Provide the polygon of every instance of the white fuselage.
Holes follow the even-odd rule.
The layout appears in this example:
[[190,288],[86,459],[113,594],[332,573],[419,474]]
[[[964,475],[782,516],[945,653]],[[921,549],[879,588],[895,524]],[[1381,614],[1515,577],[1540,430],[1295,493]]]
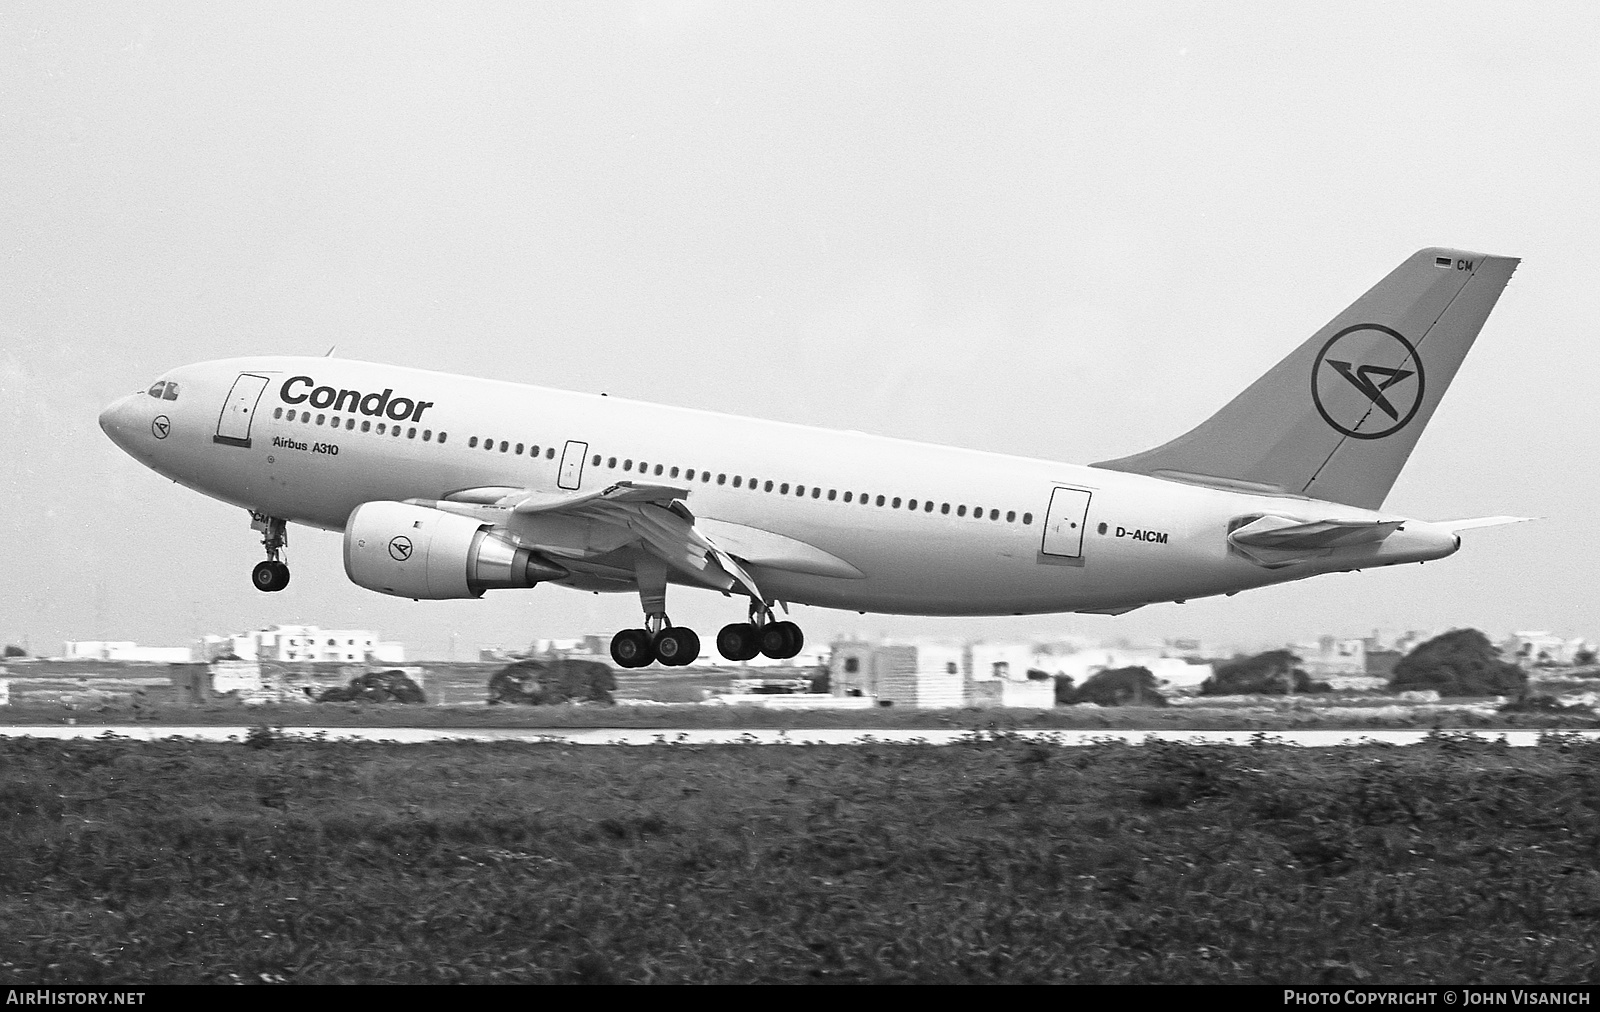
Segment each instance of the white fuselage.
[[[682,486],[695,518],[783,535],[845,562],[860,577],[755,567],[763,592],[779,600],[852,610],[914,614],[1014,614],[1104,610],[1225,593],[1327,572],[1438,558],[1453,552],[1459,542],[1433,525],[1412,521],[1387,540],[1268,570],[1229,550],[1227,535],[1241,517],[1269,514],[1306,520],[1380,517],[1379,513],[1291,496],[1255,494],[1093,468],[391,366],[326,358],[264,357],[210,362],[174,369],[162,378],[179,384],[176,400],[133,394],[107,409],[101,425],[125,450],[161,474],[215,498],[276,518],[340,531],[354,508],[371,500],[441,499],[466,488],[501,487],[553,493],[590,492],[624,481]],[[265,378],[253,412],[227,403],[241,373]]]

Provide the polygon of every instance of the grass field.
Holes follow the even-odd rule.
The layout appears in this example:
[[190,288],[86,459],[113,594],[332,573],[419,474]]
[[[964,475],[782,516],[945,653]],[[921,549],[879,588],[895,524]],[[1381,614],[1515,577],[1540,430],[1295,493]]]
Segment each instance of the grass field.
[[31,982],[642,981],[1566,982],[1600,977],[1600,746],[1553,739],[1541,748],[1515,749],[1440,736],[1419,747],[1323,750],[1159,745],[1058,749],[1011,739],[951,746],[570,748],[552,745],[373,745],[283,741],[261,732],[254,745],[0,740],[0,979]]

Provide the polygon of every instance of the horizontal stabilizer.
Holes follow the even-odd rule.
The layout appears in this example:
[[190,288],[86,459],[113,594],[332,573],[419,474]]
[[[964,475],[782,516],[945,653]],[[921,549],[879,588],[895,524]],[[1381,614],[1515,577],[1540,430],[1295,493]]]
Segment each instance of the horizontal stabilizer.
[[1380,542],[1402,526],[1402,520],[1387,521],[1362,519],[1346,520],[1330,519],[1308,522],[1297,521],[1271,515],[1260,518],[1233,532],[1229,540],[1239,546],[1290,551],[1306,551],[1330,549]]
[[1454,532],[1533,521],[1539,518],[1503,516],[1493,516],[1449,521],[1436,522],[1435,526]]

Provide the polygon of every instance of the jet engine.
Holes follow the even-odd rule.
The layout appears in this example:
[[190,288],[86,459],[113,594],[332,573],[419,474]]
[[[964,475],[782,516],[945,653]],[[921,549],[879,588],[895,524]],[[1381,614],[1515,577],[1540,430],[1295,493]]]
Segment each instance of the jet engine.
[[531,587],[539,582],[567,577],[569,571],[515,544],[505,534],[476,519],[436,509],[391,501],[372,501],[358,506],[348,517],[343,541],[345,570],[351,582],[370,590],[411,599],[479,598],[487,589]]

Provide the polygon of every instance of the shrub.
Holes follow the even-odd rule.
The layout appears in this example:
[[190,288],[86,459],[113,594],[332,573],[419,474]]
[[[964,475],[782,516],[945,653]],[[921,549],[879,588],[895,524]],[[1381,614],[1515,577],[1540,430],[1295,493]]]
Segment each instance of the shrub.
[[1071,694],[1069,704],[1092,703],[1102,706],[1165,706],[1168,702],[1158,690],[1157,680],[1149,670],[1141,666],[1102,670],[1088,678],[1083,685]]
[[1075,681],[1071,676],[1063,675],[1058,675],[1054,677],[1055,697],[1055,706],[1070,705],[1073,701]]
[[1498,651],[1483,633],[1475,629],[1461,629],[1451,631],[1419,645],[1396,665],[1390,685],[1394,691],[1433,689],[1445,696],[1521,695],[1527,683],[1527,674],[1516,665],[1500,660]]
[[829,694],[831,689],[831,678],[829,670],[826,666],[819,666],[811,678],[807,692],[813,694]]
[[510,664],[493,675],[488,684],[488,704],[549,705],[572,702],[595,702],[610,704],[614,702],[611,692],[616,688],[613,670],[605,664],[591,661],[560,659],[546,661],[529,659]]
[[1289,650],[1280,649],[1261,653],[1250,657],[1239,657],[1218,667],[1212,676],[1201,684],[1199,695],[1236,695],[1240,694],[1273,695],[1330,692],[1329,683],[1313,681],[1298,665],[1301,659]]
[[396,669],[382,672],[369,672],[350,680],[346,686],[328,689],[318,695],[316,702],[351,702],[355,701],[374,702],[424,703],[426,699],[421,689],[402,671]]

